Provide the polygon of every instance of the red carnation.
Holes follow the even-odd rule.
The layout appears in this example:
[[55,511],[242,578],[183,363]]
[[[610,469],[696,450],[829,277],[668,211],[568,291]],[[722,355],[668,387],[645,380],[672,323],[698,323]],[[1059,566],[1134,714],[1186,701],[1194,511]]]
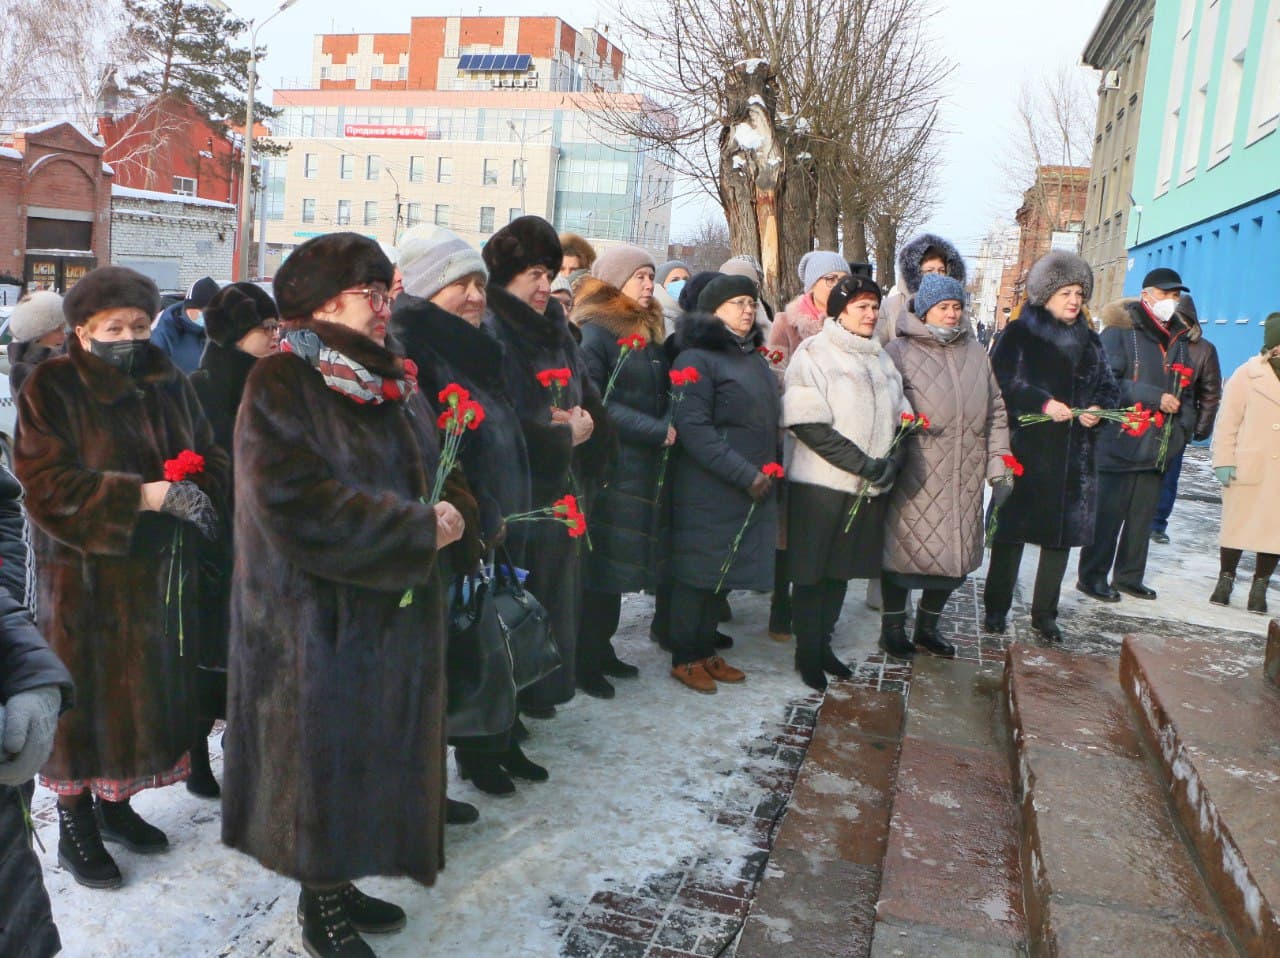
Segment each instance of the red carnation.
[[455,407],[464,402],[468,401],[470,397],[469,391],[462,387],[456,383],[450,383],[438,394],[438,399],[441,404],[451,407]]
[[695,383],[699,381],[700,377],[699,373],[696,367],[689,366],[685,368],[683,371],[686,383]]
[[931,428],[931,423],[927,415],[922,413],[917,418],[917,424],[921,429],[928,430]]
[[901,414],[901,421],[903,425],[912,425],[915,421],[915,416],[911,413],[905,412]]
[[669,378],[672,385],[674,387],[685,385],[686,381],[684,374],[681,370],[671,370],[669,373]]
[[536,373],[536,377],[540,385],[548,389],[552,384],[556,370],[546,369]]
[[176,458],[165,461],[163,465],[164,480],[171,482],[181,482],[204,471],[205,467],[205,458],[192,450],[182,450]]
[[1019,477],[1023,475],[1025,471],[1023,464],[1012,454],[1006,454],[1001,457],[1003,463],[1015,477]]
[[460,408],[462,422],[470,429],[474,430],[484,421],[485,415],[485,411],[481,404],[471,400],[467,400]]
[[761,472],[766,476],[773,479],[780,479],[784,478],[784,470],[782,466],[774,461],[766,464],[762,467]]

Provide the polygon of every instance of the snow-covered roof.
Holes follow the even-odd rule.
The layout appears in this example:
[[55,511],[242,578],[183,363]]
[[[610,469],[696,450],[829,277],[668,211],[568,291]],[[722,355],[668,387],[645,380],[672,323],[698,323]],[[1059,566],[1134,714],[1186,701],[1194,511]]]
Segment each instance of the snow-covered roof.
[[7,147],[0,147],[0,157],[20,160],[23,158],[23,154],[19,151],[15,149]]
[[188,205],[203,206],[226,209],[235,209],[234,204],[197,197],[180,195],[113,185],[112,190],[113,197],[165,202],[180,203]]
[[69,126],[87,139],[96,144],[103,144],[101,140],[78,123],[64,119],[56,119],[34,125],[16,129],[13,133],[29,135],[48,131],[64,124]]

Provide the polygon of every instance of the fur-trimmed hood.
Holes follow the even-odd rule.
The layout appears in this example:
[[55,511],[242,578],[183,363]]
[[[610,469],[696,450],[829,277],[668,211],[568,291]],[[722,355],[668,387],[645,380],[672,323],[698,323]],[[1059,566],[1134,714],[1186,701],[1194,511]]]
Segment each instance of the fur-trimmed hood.
[[659,344],[665,339],[666,334],[662,307],[655,298],[647,308],[604,281],[588,276],[579,281],[575,291],[574,306],[574,320],[578,325],[594,324],[602,327],[619,338],[636,334],[644,336],[649,342]]
[[943,253],[947,266],[947,274],[964,285],[966,278],[966,270],[963,258],[953,244],[936,234],[922,233],[915,237],[902,247],[898,256],[898,276],[909,294],[913,295],[918,290],[922,278],[921,263],[927,250],[934,247]]
[[1192,326],[1181,313],[1175,312],[1168,325],[1168,335],[1159,329],[1143,305],[1140,297],[1124,297],[1103,307],[1099,315],[1102,327],[1126,330],[1137,329],[1156,339],[1166,339],[1179,333],[1188,334]]
[[729,352],[733,351],[748,352],[757,350],[764,344],[764,334],[759,325],[754,326],[745,346],[720,319],[709,313],[686,313],[678,322],[675,337],[675,352],[686,349],[702,349],[719,352]]

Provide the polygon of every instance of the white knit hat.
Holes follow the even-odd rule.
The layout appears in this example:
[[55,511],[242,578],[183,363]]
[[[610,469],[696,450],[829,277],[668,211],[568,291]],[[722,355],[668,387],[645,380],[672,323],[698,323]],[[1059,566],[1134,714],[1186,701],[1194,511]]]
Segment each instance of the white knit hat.
[[62,305],[62,298],[58,293],[51,291],[39,291],[34,293],[25,301],[17,305],[12,312],[9,328],[14,342],[30,342],[58,329],[65,329],[65,321]]
[[401,239],[397,264],[402,276],[405,291],[414,296],[429,300],[445,287],[469,275],[478,274],[488,281],[488,271],[480,253],[450,231],[430,224],[422,224],[407,231]]

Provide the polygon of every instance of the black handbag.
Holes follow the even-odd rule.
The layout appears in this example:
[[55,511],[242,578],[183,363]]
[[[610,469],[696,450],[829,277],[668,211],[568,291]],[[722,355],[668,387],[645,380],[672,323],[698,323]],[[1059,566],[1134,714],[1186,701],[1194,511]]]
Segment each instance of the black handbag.
[[511,656],[493,599],[492,582],[482,574],[456,577],[451,591],[446,658],[447,693],[447,733],[450,738],[497,735],[510,728],[516,719],[516,687],[514,683]]
[[522,690],[555,671],[562,664],[559,651],[552,637],[549,616],[539,601],[519,582],[505,548],[499,548],[495,561],[492,593],[494,605],[509,647],[516,689]]

